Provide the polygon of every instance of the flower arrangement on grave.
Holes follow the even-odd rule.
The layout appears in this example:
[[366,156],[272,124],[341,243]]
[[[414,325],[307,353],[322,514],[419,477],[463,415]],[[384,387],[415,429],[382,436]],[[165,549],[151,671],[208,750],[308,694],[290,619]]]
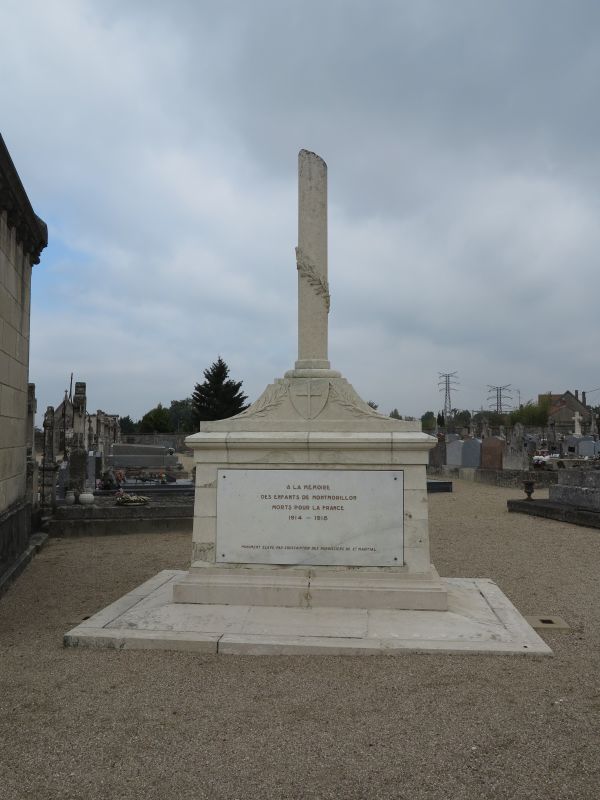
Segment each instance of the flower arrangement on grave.
[[122,490],[117,491],[115,496],[117,505],[144,505],[149,503],[150,498],[144,496],[132,494],[127,493]]

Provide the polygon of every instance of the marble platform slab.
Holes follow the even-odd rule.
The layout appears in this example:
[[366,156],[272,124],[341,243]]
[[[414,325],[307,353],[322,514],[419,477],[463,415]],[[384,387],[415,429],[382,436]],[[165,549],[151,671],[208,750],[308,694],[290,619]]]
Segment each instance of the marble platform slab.
[[111,648],[181,650],[218,654],[327,654],[332,655],[391,654],[409,651],[434,652],[552,655],[552,651],[493,582],[487,579],[443,579],[448,588],[449,611],[417,611],[331,608],[299,608],[187,604],[172,602],[172,585],[184,575],[183,571],[165,570],[65,634],[65,646],[107,647]]

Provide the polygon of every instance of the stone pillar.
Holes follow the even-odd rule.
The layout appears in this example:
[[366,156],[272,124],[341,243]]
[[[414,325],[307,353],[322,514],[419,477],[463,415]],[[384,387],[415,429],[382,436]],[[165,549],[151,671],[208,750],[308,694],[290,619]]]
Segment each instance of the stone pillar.
[[73,449],[86,449],[85,437],[86,431],[85,419],[86,415],[86,382],[76,382],[73,400],[73,434],[72,445]]
[[70,482],[78,494],[84,491],[87,481],[87,470],[86,427],[85,423],[86,411],[86,382],[76,382],[73,400],[73,439],[72,449],[69,458]]
[[318,155],[301,149],[298,162],[299,188],[298,245],[296,249],[298,276],[298,359],[295,370],[320,369],[329,369],[328,350],[328,316],[330,301],[327,268],[327,165]]

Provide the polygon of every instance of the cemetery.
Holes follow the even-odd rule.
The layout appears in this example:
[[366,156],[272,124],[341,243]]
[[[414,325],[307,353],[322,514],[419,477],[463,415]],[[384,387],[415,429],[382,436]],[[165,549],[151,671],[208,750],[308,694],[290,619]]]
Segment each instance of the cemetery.
[[[177,470],[171,438],[119,443],[115,415],[86,413],[86,384],[80,381],[57,408],[47,407],[37,458],[33,422],[36,405],[34,384],[23,386],[22,438],[11,448],[23,455],[23,495],[0,516],[3,554],[9,556],[1,588],[3,740],[5,744],[2,785],[11,797],[134,796],[143,764],[143,783],[180,796],[233,796],[241,784],[259,797],[276,785],[284,796],[309,796],[313,786],[330,784],[331,796],[398,796],[398,751],[385,742],[402,742],[402,763],[420,764],[425,753],[436,771],[410,770],[401,783],[411,796],[479,796],[482,784],[495,796],[511,796],[516,780],[525,797],[552,797],[558,779],[577,797],[594,797],[595,741],[578,733],[594,727],[597,667],[599,469],[594,423],[575,407],[573,425],[562,419],[561,450],[551,469],[533,469],[534,454],[542,442],[521,429],[435,438],[422,434],[419,423],[377,415],[327,359],[326,165],[317,155],[301,150],[299,166],[298,361],[245,411],[233,418],[205,423],[187,441],[195,460],[194,486],[143,485],[149,503],[118,506],[114,488],[92,491],[105,473]],[[307,770],[331,746],[347,766],[333,778]],[[514,500],[514,488],[533,477],[533,500]],[[498,739],[503,740],[502,762],[493,761]],[[9,254],[16,251],[5,226],[2,231]],[[10,476],[2,473],[3,488],[13,490]],[[507,775],[506,760],[518,766]]]

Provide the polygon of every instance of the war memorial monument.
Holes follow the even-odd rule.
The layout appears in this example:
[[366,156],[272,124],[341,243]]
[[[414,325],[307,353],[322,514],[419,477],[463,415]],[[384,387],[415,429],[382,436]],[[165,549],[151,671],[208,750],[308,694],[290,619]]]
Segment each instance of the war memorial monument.
[[67,645],[178,649],[225,653],[391,653],[404,650],[551,654],[549,649],[494,583],[486,579],[441,579],[430,560],[426,466],[435,439],[421,432],[421,423],[381,416],[366,403],[328,360],[328,317],[330,302],[327,262],[327,165],[318,155],[302,149],[299,154],[299,203],[296,263],[298,278],[298,358],[292,370],[273,382],[247,410],[229,419],[201,423],[201,430],[186,440],[194,452],[196,474],[192,561],[189,571],[165,570],[65,635]]

